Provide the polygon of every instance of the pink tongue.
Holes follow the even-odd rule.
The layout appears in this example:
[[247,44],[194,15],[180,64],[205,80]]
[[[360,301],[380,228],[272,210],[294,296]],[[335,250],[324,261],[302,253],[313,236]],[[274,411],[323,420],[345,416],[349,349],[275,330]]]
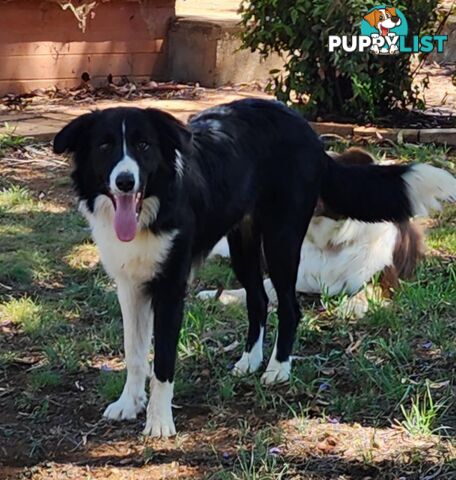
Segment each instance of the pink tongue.
[[136,234],[137,225],[136,216],[136,209],[135,194],[130,195],[120,195],[115,197],[116,204],[116,208],[114,222],[114,227],[119,240],[126,242],[133,240]]

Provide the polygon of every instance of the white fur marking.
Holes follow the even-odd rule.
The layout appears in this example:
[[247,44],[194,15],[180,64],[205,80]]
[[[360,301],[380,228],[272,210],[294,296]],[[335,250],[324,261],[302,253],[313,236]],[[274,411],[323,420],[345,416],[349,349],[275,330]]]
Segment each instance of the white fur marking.
[[291,358],[284,362],[280,362],[276,359],[277,351],[277,339],[272,353],[272,354],[266,370],[261,378],[261,382],[266,385],[272,384],[283,383],[289,380],[291,372]]
[[141,212],[138,221],[138,225],[139,229],[148,228],[157,218],[160,206],[160,202],[158,198],[154,196],[144,198],[142,205]]
[[153,437],[168,437],[176,434],[176,431],[173,419],[172,410],[172,406],[173,390],[174,384],[168,381],[164,382],[158,381],[153,373],[152,375],[150,385],[150,397],[147,409],[147,419],[145,428],[143,432],[144,435],[149,435]]
[[124,332],[124,346],[127,369],[127,379],[122,393],[119,399],[107,407],[103,415],[104,417],[115,420],[135,419],[138,413],[143,410],[146,404],[145,383],[146,378],[149,373],[149,367],[147,359],[151,341],[153,320],[150,298],[144,295],[140,285],[131,284],[127,281],[118,280],[118,297],[122,312]]
[[126,131],[125,120],[122,124],[123,148],[123,156],[121,160],[116,164],[110,175],[109,186],[112,193],[116,193],[123,194],[117,187],[116,182],[117,176],[121,173],[130,173],[134,176],[135,184],[132,192],[137,192],[139,189],[139,167],[137,162],[133,158],[128,155],[126,140]]
[[182,155],[180,151],[176,149],[175,152],[176,156],[175,157],[175,167],[177,175],[179,179],[182,179],[184,175],[184,163]]
[[210,253],[208,257],[209,258],[211,258],[215,256],[219,256],[227,258],[231,257],[230,256],[230,254],[228,242],[226,237],[223,237],[214,247]]
[[255,372],[260,366],[263,360],[263,349],[264,327],[260,327],[260,331],[259,336],[257,340],[253,346],[250,352],[243,352],[241,359],[236,363],[232,371],[233,375],[238,376],[242,376],[251,373]]
[[[85,202],[81,202],[80,209],[88,220],[91,227],[93,237],[98,247],[101,260],[107,273],[117,282],[121,279],[125,279],[135,284],[140,284],[151,280],[160,270],[161,264],[165,261],[178,231],[173,231],[156,235],[148,229],[141,229],[131,242],[123,242],[119,240],[114,230],[114,208],[110,199],[106,195],[101,195],[96,198],[93,215],[85,206]],[[158,200],[146,199],[150,204],[147,211],[155,215],[158,211]],[[140,218],[140,223],[146,222],[148,218],[144,208]]]
[[440,202],[445,200],[452,201],[456,201],[456,178],[446,171],[427,164],[415,164],[402,177],[407,186],[408,196],[411,203],[414,215],[421,215],[426,216],[431,210],[440,210],[441,207]]
[[131,420],[136,419],[138,413],[140,413],[145,407],[147,398],[144,391],[139,394],[136,390],[134,393],[127,389],[127,385],[125,383],[124,389],[118,400],[108,405],[103,414],[104,417],[110,420]]

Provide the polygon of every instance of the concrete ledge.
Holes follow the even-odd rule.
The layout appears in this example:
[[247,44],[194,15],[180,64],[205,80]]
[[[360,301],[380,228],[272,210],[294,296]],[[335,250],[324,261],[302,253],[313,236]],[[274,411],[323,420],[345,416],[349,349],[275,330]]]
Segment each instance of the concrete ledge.
[[431,143],[446,144],[452,146],[456,146],[456,128],[446,128],[444,129],[434,129],[420,130],[419,135],[419,143]]
[[[319,135],[334,135],[346,138],[355,138],[380,140],[385,139],[397,143],[408,143],[445,145],[456,148],[456,128],[428,129],[404,129],[365,127],[349,124],[341,124],[330,122],[310,122],[312,127]],[[58,131],[72,119],[79,115],[88,112],[91,108],[71,108],[64,112],[22,113],[0,115],[0,134],[11,130],[15,135],[26,136],[41,141],[46,141],[52,139]],[[190,108],[179,113],[168,106],[158,105],[185,121],[189,114],[197,112],[203,109],[221,102],[219,101],[211,103],[203,102],[194,102],[191,106],[187,100],[185,105]],[[111,106],[111,104],[105,104],[104,108]]]
[[172,23],[169,33],[168,60],[170,79],[180,82],[193,82],[208,87],[216,87],[228,84],[248,83],[257,80],[266,81],[270,76],[270,69],[281,69],[283,62],[278,55],[268,57],[265,61],[258,53],[240,49],[241,42],[239,37],[241,30],[237,20],[223,20],[195,17],[179,17]]
[[353,136],[354,129],[354,125],[350,124],[346,124],[329,122],[310,122],[310,124],[314,130],[321,135],[325,134],[329,134],[338,135],[344,137],[349,136]]
[[372,138],[377,140],[386,139],[398,143],[416,143],[446,145],[456,148],[456,128],[428,129],[398,129],[367,127],[362,127],[354,125],[319,122],[311,123],[315,131],[321,135],[332,134],[344,137]]

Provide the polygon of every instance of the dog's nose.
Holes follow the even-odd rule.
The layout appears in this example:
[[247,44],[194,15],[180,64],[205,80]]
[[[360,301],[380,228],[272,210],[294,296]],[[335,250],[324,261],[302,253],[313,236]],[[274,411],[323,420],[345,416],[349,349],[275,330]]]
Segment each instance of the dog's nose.
[[121,172],[116,178],[116,185],[121,191],[126,193],[131,192],[135,185],[135,179],[132,173],[128,172]]
[[397,16],[392,16],[391,19],[393,23],[398,23],[400,20],[401,19]]

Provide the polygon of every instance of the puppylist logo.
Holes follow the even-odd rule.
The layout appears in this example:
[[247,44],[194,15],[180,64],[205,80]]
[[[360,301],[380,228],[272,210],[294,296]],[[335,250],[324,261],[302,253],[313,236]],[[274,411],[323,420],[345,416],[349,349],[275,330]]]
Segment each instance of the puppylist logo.
[[420,37],[416,35],[409,36],[407,19],[399,9],[394,7],[387,7],[383,5],[370,9],[361,21],[361,35],[357,36],[341,36],[333,35],[329,36],[329,41],[328,46],[330,53],[340,49],[349,52],[364,52],[367,48],[373,53],[379,55],[393,55],[401,53],[429,53],[435,50],[439,53],[443,52],[444,44],[448,39],[448,35],[425,35]]

